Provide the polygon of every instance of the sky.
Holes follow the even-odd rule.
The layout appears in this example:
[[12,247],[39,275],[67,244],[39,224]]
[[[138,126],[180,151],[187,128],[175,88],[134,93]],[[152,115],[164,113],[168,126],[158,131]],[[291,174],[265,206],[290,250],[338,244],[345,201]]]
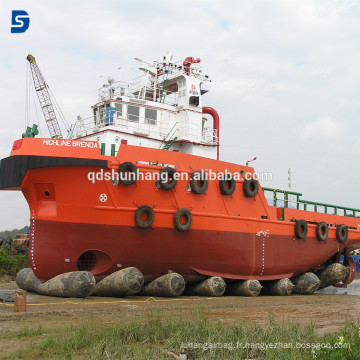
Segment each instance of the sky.
[[[227,1],[200,0],[106,1],[71,1],[1,0],[0,5],[0,101],[2,112],[0,120],[0,159],[9,156],[12,144],[24,131],[26,123],[39,123],[42,137],[49,137],[40,111],[36,117],[34,98],[30,101],[32,109],[26,119],[27,100],[27,54],[34,55],[41,70],[68,122],[75,122],[78,114],[85,118],[91,115],[91,107],[97,100],[97,90],[109,75],[126,80],[138,76],[136,57],[149,61],[158,60],[169,50],[173,52],[175,60],[182,60],[188,56],[201,58],[204,71],[211,79],[211,91],[204,96],[204,105],[214,107],[220,115],[220,160],[241,164],[257,156],[252,164],[257,172],[272,172],[272,181],[261,182],[263,186],[286,189],[288,185],[288,169],[291,168],[291,189],[303,194],[302,199],[360,208],[360,193],[357,187],[360,176],[359,158],[360,108],[360,1],[317,0],[245,0]],[[22,227],[30,222],[27,203],[20,192],[0,191],[0,230]],[[23,34],[10,34],[11,10],[26,10],[30,17],[30,28]]]

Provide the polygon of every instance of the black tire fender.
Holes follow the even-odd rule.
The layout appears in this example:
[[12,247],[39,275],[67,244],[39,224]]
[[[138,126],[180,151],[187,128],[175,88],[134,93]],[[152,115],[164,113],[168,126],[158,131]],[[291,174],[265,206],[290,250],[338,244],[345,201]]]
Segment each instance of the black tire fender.
[[206,173],[202,171],[195,171],[192,175],[190,181],[190,186],[193,193],[198,194],[202,194],[207,190],[209,183]]
[[294,229],[296,238],[301,239],[305,239],[307,235],[308,229],[307,222],[304,220],[296,220]]
[[[137,179],[137,169],[136,165],[131,162],[125,162],[121,164],[120,165],[118,169],[119,179],[120,184],[127,186],[131,185],[135,183]],[[126,176],[125,174],[129,174],[131,176]]]
[[342,224],[340,225],[338,225],[336,229],[336,238],[339,243],[346,243],[346,242],[348,238],[348,229],[346,225]]
[[[160,171],[159,182],[160,187],[164,190],[169,190],[174,189],[177,183],[177,179],[175,178],[176,170],[170,167],[165,167]],[[168,182],[164,180],[164,177],[167,177],[170,181]]]
[[324,241],[327,239],[329,230],[328,227],[327,223],[323,222],[321,222],[317,224],[316,229],[316,236],[319,241]]
[[[191,211],[185,208],[180,208],[182,209],[177,210],[174,217],[174,223],[176,228],[181,231],[185,231],[189,230],[192,224],[193,218]],[[185,223],[182,223],[181,219],[183,218],[181,217],[185,217],[186,219]]]
[[234,192],[236,187],[236,183],[233,177],[230,179],[220,179],[219,182],[219,186],[220,190],[223,195],[232,195]]
[[[147,205],[143,205],[139,207],[138,208],[135,213],[135,220],[136,226],[142,229],[146,229],[151,227],[153,223],[155,216],[153,209],[149,206]],[[141,218],[144,214],[148,217],[145,220]]]
[[243,190],[246,197],[254,197],[257,195],[259,188],[259,184],[257,180],[253,179],[245,179],[243,185]]

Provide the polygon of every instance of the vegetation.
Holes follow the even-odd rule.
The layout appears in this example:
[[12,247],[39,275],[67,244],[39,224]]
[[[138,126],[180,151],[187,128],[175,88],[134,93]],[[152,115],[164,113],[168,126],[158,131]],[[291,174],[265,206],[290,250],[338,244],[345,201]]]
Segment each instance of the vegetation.
[[[11,245],[8,244],[0,246],[0,283],[4,283],[10,281],[14,279],[18,271],[26,267],[29,267],[29,261],[27,252],[22,251],[14,246],[9,246]],[[23,234],[27,232],[29,227],[25,226],[24,228],[2,231],[0,233],[0,239],[13,239],[19,234]]]
[[12,239],[16,236],[16,235],[26,233],[28,230],[29,226],[25,226],[21,229],[16,229],[10,230],[0,231],[0,238],[7,239],[13,238]]
[[0,282],[5,282],[5,280],[14,279],[18,271],[24,268],[29,267],[29,261],[27,252],[23,253],[18,252],[16,248],[12,248],[8,245],[0,247]]
[[360,339],[359,326],[352,323],[346,326],[341,332],[324,335],[317,335],[312,326],[304,328],[297,325],[287,324],[278,325],[273,323],[267,327],[245,323],[230,325],[212,322],[203,314],[190,317],[181,315],[169,320],[160,315],[150,316],[142,322],[128,321],[119,317],[119,323],[110,325],[95,323],[94,318],[76,326],[46,329],[41,326],[33,329],[24,328],[20,331],[0,331],[1,339],[10,341],[13,339],[22,344],[21,348],[12,353],[3,354],[6,358],[19,359],[131,359],[176,359],[182,351],[189,359],[283,359],[289,360],[322,359],[327,360],[336,359],[341,360],[360,359]]

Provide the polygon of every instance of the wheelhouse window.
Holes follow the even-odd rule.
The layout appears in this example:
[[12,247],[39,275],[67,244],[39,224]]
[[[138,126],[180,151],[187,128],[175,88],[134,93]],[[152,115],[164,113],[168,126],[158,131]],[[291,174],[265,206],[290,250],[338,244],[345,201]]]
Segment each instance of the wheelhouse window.
[[130,121],[139,122],[139,107],[130,105],[128,105],[127,115],[127,119]]
[[102,104],[99,108],[99,121],[100,119],[99,123],[101,124],[104,123],[105,113],[105,106],[103,105]]
[[157,119],[157,110],[146,108],[145,109],[145,123],[147,124],[156,125]]
[[98,122],[97,113],[97,108],[95,108],[93,109],[93,113],[94,123],[95,125],[98,124],[99,120]]
[[120,103],[115,103],[116,115],[117,118],[122,117],[122,104]]

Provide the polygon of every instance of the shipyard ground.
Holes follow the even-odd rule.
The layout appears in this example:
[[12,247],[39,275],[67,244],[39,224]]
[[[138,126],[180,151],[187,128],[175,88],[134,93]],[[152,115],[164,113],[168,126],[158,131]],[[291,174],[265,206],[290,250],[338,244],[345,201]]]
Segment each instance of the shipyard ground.
[[[44,296],[32,293],[27,293],[27,313],[14,313],[13,303],[0,303],[0,346],[2,350],[0,358],[7,358],[7,353],[13,353],[14,349],[25,347],[34,341],[33,337],[21,337],[21,341],[17,339],[9,339],[4,336],[7,332],[17,332],[28,331],[42,327],[44,334],[40,334],[35,341],[42,341],[42,336],[46,336],[46,329],[55,329],[60,327],[75,326],[89,320],[95,325],[115,324],[119,321],[140,322],[152,315],[160,314],[163,319],[179,316],[191,318],[195,313],[203,313],[211,320],[227,325],[247,322],[267,327],[272,323],[294,323],[303,326],[312,325],[318,335],[338,331],[348,322],[353,322],[359,324],[360,308],[360,296],[354,296],[343,294],[328,294],[318,293],[310,296],[292,295],[286,297],[260,296],[255,298],[235,297],[208,298],[190,297],[183,297],[172,299],[141,297],[133,297],[124,299],[112,298],[91,297],[84,299],[67,299]],[[0,289],[17,289],[16,282],[0,284]]]

